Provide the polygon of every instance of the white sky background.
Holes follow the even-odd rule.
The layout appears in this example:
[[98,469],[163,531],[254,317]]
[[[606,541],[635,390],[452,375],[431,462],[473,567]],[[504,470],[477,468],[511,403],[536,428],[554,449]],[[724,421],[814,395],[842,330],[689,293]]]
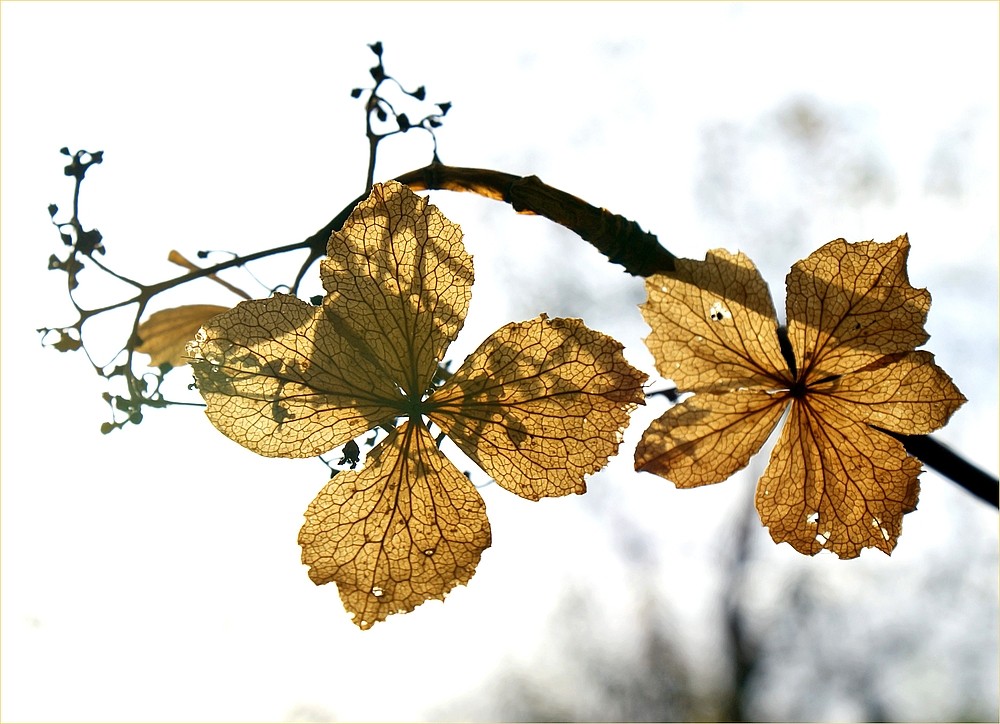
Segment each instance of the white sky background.
[[[112,268],[150,282],[176,274],[166,252],[210,248],[244,252],[299,240],[318,229],[363,189],[367,155],[362,109],[348,91],[369,82],[370,41],[384,42],[386,70],[410,89],[426,84],[429,100],[455,104],[437,138],[444,162],[527,174],[640,222],[678,255],[700,257],[711,247],[740,248],[757,261],[781,305],[787,267],[831,238],[888,240],[909,232],[911,282],[932,292],[928,347],[970,400],[938,437],[993,473],[997,472],[998,10],[997,4],[533,4],[5,3],[0,7],[2,174],[2,719],[7,720],[275,720],[310,712],[352,720],[421,718],[476,686],[504,661],[526,661],[540,647],[565,581],[589,580],[596,603],[606,613],[593,637],[614,641],[628,625],[630,572],[612,548],[608,520],[656,537],[679,627],[697,647],[700,610],[713,606],[710,566],[724,545],[720,524],[747,492],[748,479],[688,492],[650,476],[629,474],[632,444],[660,407],[638,413],[621,456],[584,497],[529,503],[491,485],[483,489],[495,540],[468,586],[362,633],[349,622],[333,586],[313,587],[300,563],[296,538],[303,511],[325,478],[318,462],[260,459],[217,433],[198,410],[151,411],[141,426],[101,437],[103,384],[81,356],[40,349],[35,328],[73,323],[62,275],[45,270],[50,253],[64,253],[45,206],[72,207],[59,148],[105,150],[104,164],[89,171],[81,202],[83,224],[101,229]],[[436,191],[431,200],[464,229],[478,274],[469,319],[450,356],[459,360],[502,323],[543,313],[578,316],[621,339],[632,362],[652,372],[637,310],[641,287],[560,228],[483,199]],[[697,199],[705,129],[722,123],[760,134],[763,118],[790,98],[807,98],[844,116],[892,177],[892,196],[848,205],[770,164],[766,139],[745,165],[757,206],[712,219]],[[965,544],[996,553],[996,513],[932,473],[924,473],[920,511],[908,517],[894,557],[871,551],[855,562],[801,558],[787,546],[768,548],[773,564],[828,575],[832,589],[854,574],[879,582],[920,569],[939,547]],[[426,137],[408,133],[383,145],[377,179],[422,166],[431,159]],[[784,218],[788,196],[808,211],[794,238],[770,245],[760,232]],[[943,145],[961,195],[929,193],[927,168]],[[208,280],[163,303],[235,301]],[[572,298],[546,296],[549,280],[579,271]],[[238,271],[228,278],[262,296],[266,290]],[[256,266],[265,285],[287,281],[288,275]],[[995,649],[995,617],[982,634]],[[738,221],[758,219],[743,239]]]

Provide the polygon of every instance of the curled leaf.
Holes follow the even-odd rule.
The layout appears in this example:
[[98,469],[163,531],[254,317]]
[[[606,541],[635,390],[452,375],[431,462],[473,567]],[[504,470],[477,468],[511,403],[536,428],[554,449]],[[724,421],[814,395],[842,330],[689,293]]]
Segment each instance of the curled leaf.
[[156,312],[138,327],[138,333],[141,343],[135,347],[135,351],[150,355],[150,366],[157,367],[167,363],[176,368],[187,363],[186,354],[186,346],[193,339],[200,328],[211,318],[228,310],[227,307],[216,305],[185,305]]

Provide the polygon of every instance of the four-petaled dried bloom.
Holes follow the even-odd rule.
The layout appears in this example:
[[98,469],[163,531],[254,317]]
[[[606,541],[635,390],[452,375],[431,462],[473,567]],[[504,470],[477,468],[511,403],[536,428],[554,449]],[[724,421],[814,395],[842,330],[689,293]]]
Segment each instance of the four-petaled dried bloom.
[[787,542],[806,555],[827,548],[843,558],[856,557],[864,547],[876,547],[890,554],[900,533],[903,515],[916,507],[920,466],[888,432],[926,435],[944,424],[965,399],[927,351],[914,351],[929,338],[923,327],[931,300],[927,291],[909,286],[905,265],[909,247],[906,235],[888,243],[832,241],[794,265],[787,279],[787,346],[783,351],[774,308],[765,282],[747,256],[712,250],[703,262],[679,259],[675,273],[648,278],[648,300],[641,310],[652,331],[647,341],[660,373],[694,395],[672,408],[650,426],[636,450],[635,469],[656,473],[683,488],[720,482],[748,464],[787,410],[788,417],[755,493],[758,512],[776,542]]
[[243,303],[202,327],[188,351],[210,420],[229,437],[264,456],[305,457],[326,452],[377,426],[390,432],[370,453],[362,470],[340,471],[310,504],[299,540],[314,583],[336,582],[344,604],[362,628],[437,597],[470,579],[491,535],[483,501],[471,482],[442,454],[427,424],[434,423],[503,487],[528,499],[585,492],[584,476],[600,469],[617,449],[631,409],[642,402],[644,375],[625,362],[621,344],[573,319],[541,318],[507,325],[493,334],[439,387],[434,386],[441,359],[463,325],[471,296],[473,269],[458,227],[404,186],[393,182],[377,185],[330,241],[321,272],[326,295],[317,307],[285,294]]

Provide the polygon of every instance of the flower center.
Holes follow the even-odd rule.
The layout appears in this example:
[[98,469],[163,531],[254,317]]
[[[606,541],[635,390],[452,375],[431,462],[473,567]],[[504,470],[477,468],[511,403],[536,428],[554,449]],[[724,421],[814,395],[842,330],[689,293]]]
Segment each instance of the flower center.
[[802,399],[808,394],[808,386],[805,381],[805,379],[798,379],[790,386],[789,391],[790,396],[795,399]]
[[426,413],[427,407],[423,399],[423,394],[412,393],[410,394],[404,394],[399,407],[401,413],[407,416],[411,419],[416,420]]
[[790,396],[796,399],[801,399],[807,396],[811,392],[815,392],[817,387],[833,382],[838,379],[841,375],[830,375],[819,379],[811,380],[807,380],[805,375],[800,375],[789,388],[789,392]]

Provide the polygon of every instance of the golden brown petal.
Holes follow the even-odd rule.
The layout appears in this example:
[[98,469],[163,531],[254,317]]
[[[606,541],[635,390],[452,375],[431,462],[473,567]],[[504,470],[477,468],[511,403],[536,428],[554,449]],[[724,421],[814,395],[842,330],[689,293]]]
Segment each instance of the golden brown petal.
[[[888,356],[858,371],[846,375],[830,383],[829,392],[825,393],[832,405],[834,400],[844,403],[837,407],[844,414],[860,421],[895,432],[909,435],[928,434],[945,425],[949,418],[966,400],[947,374],[935,364],[933,355],[924,350]],[[815,394],[824,394],[821,385]]]
[[757,487],[756,503],[761,519],[776,543],[787,542],[801,553],[812,555],[826,548],[842,558],[856,558],[864,548],[875,547],[890,554],[901,531],[903,515],[915,507],[921,463],[906,454],[901,443],[890,436],[840,414],[836,405],[828,405],[821,399],[793,403],[786,423],[772,453],[770,462]]
[[929,338],[923,327],[930,304],[930,295],[926,290],[913,288],[909,283],[905,265],[910,245],[905,234],[886,244],[872,242],[848,243],[842,239],[832,241],[793,266],[787,278],[787,306],[788,332],[799,372],[805,371],[807,380],[817,380],[833,375],[842,375],[862,368],[886,355],[911,351]]
[[228,310],[227,306],[203,305],[185,305],[156,312],[138,327],[137,333],[141,343],[135,347],[135,351],[150,355],[150,366],[157,367],[168,362],[173,367],[180,367],[188,362],[186,348],[201,327],[211,318]]
[[427,416],[504,488],[529,499],[585,492],[584,476],[601,469],[620,444],[630,411],[644,400],[641,388],[646,376],[629,365],[623,357],[621,344],[573,319],[549,319],[544,316],[527,322],[508,324],[490,336],[428,401],[434,409]]
[[742,388],[771,388],[790,377],[779,346],[774,308],[767,285],[751,261],[742,253],[733,255],[723,250],[712,250],[704,262],[679,258],[675,274],[651,276],[646,283],[647,301],[639,308],[652,330],[646,340],[661,376],[672,379],[681,391],[718,392]]
[[316,308],[290,295],[277,294],[269,299],[248,301],[214,318],[200,331],[187,350],[199,389],[207,404],[206,414],[215,426],[232,439],[251,450],[265,456],[308,457],[323,453],[398,415],[399,393],[382,371],[362,356],[348,338],[337,334],[324,308]]
[[635,453],[635,469],[656,474],[673,482],[679,487],[685,488],[721,482],[748,464],[751,457],[758,452],[778,422],[787,404],[787,397],[756,391],[741,391],[717,395],[708,393],[698,394],[671,408],[645,431]]
[[425,427],[404,422],[370,454],[363,470],[339,472],[310,503],[299,537],[303,563],[310,565],[309,576],[317,585],[336,582],[342,601],[358,626],[364,630],[394,613],[410,611],[427,600],[444,598],[450,589],[468,582],[491,539],[484,503],[472,483],[441,454]]
[[473,280],[472,260],[462,245],[460,228],[444,217],[436,207],[397,182],[375,184],[368,199],[358,205],[341,230],[332,234],[328,246],[328,258],[321,263],[321,276],[328,296],[323,305],[336,310],[338,332],[359,342],[384,369],[393,382],[409,394],[421,395],[427,390],[450,342],[457,336],[467,314]]

